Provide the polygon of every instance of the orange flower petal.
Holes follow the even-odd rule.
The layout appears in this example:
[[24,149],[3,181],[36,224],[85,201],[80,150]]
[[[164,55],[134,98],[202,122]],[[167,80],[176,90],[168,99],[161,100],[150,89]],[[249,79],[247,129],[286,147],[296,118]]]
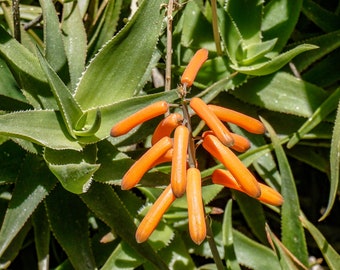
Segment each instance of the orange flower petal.
[[168,103],[165,101],[159,101],[157,102],[152,104],[138,111],[126,118],[114,125],[111,130],[110,135],[113,137],[115,137],[123,135],[127,133],[132,129],[140,124],[144,123],[146,121],[158,116],[167,112],[169,107]]
[[201,244],[204,240],[206,236],[206,228],[204,208],[202,200],[201,185],[201,176],[200,171],[196,168],[189,168],[187,171],[187,186],[186,191],[188,207],[188,211],[189,231],[191,238],[197,245]]
[[227,147],[220,142],[218,138],[212,135],[208,135],[203,138],[203,146],[209,153],[220,161],[231,173],[234,176],[238,183],[248,195],[252,197],[257,198],[261,195],[261,190],[259,185],[256,179],[233,152]]
[[209,104],[208,106],[215,114],[221,121],[228,122],[235,124],[249,132],[257,134],[262,134],[265,132],[265,128],[263,124],[259,120],[233,110],[218,106]]
[[[215,184],[219,184],[229,188],[237,190],[246,193],[241,186],[240,187],[236,180],[230,172],[225,170],[219,169],[218,169],[213,172],[212,177],[212,182]],[[280,193],[268,186],[261,183],[259,183],[261,191],[261,196],[257,198],[260,201],[264,203],[270,204],[275,206],[279,206],[283,204],[284,200]]]
[[162,137],[169,136],[176,127],[180,125],[183,119],[183,117],[181,114],[177,113],[174,113],[170,114],[159,123],[154,132],[151,141],[152,145],[154,144],[162,138]]
[[140,243],[146,241],[155,229],[164,214],[176,198],[173,193],[170,184],[167,187],[157,199],[148,212],[139,225],[136,232],[135,237],[137,242]]
[[181,197],[185,193],[186,185],[186,175],[187,157],[187,153],[189,138],[189,131],[187,127],[182,125],[177,127],[174,134],[173,151],[172,163],[171,172],[171,186],[174,193],[176,197]]
[[181,83],[187,87],[190,87],[193,83],[199,70],[203,64],[208,58],[208,50],[204,49],[199,49],[195,54],[187,66],[181,78]]
[[121,184],[121,188],[124,190],[130,189],[136,185],[141,179],[146,172],[153,166],[154,162],[167,152],[172,146],[172,140],[168,137],[164,137],[159,141],[146,152],[145,151],[144,155],[135,162],[126,173],[123,178]]
[[231,146],[234,144],[234,140],[230,134],[230,132],[227,128],[217,117],[209,108],[207,104],[202,100],[199,98],[196,97],[192,98],[190,102],[190,106],[195,112],[206,124],[216,135],[223,144],[227,146]]

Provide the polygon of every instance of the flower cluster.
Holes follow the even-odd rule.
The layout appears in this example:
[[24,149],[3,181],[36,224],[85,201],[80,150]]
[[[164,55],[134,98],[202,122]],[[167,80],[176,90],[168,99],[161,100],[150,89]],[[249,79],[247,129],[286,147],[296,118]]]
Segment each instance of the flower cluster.
[[[198,144],[202,145],[204,149],[224,165],[226,169],[216,169],[211,176],[213,183],[243,192],[265,203],[280,206],[283,202],[283,198],[277,191],[259,182],[239,159],[233,151],[244,152],[250,148],[250,143],[246,138],[231,132],[223,122],[232,123],[252,133],[261,134],[265,132],[263,124],[258,120],[238,112],[215,105],[208,105],[200,98],[194,97],[189,100],[186,99],[186,88],[191,86],[199,69],[207,58],[207,53],[206,49],[200,49],[195,55],[182,75],[180,92],[182,99],[180,106],[182,113],[170,112],[170,105],[165,101],[159,101],[150,105],[126,118],[114,125],[111,130],[111,136],[115,137],[125,134],[138,125],[152,118],[165,114],[167,115],[156,128],[152,136],[151,142],[152,146],[134,163],[124,176],[121,183],[122,190],[130,189],[136,186],[148,170],[164,162],[171,162],[171,179],[169,184],[157,199],[139,225],[136,234],[137,243],[146,241],[157,226],[163,215],[176,199],[186,194],[188,209],[189,232],[192,239],[196,244],[200,244],[206,237],[206,225],[204,207],[201,194],[201,175],[196,163],[195,151]],[[191,116],[188,109],[189,106],[205,123],[210,128],[200,136],[196,146],[191,130]]]

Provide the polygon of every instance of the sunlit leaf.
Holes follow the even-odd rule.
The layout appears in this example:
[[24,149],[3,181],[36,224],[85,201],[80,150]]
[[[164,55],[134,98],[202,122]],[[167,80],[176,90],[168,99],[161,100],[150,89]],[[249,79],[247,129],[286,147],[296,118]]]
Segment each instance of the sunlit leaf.
[[162,25],[163,13],[159,6],[165,1],[161,0],[155,1],[143,1],[134,16],[124,28],[108,43],[102,49],[91,62],[80,81],[76,91],[76,98],[83,109],[86,110],[92,108],[111,104],[118,101],[131,97],[140,90],[144,83],[141,80],[144,75],[154,51]]
[[0,134],[25,139],[38,144],[54,149],[66,149],[81,150],[81,147],[74,139],[69,136],[60,113],[53,111],[42,110],[36,111],[24,111],[0,115]]

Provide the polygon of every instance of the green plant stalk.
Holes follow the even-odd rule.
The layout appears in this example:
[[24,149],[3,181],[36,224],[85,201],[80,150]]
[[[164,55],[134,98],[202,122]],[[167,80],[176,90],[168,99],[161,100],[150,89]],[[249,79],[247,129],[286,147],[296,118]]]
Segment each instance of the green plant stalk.
[[217,4],[216,0],[211,0],[212,16],[212,21],[213,33],[216,49],[218,55],[222,55],[222,52],[220,38],[218,28],[217,8]]
[[169,91],[171,88],[171,73],[172,53],[172,26],[173,18],[172,14],[173,10],[173,0],[169,0],[169,2],[167,6],[167,37],[166,50],[167,52],[166,57],[166,61],[165,80],[165,91]]
[[208,243],[210,247],[213,257],[215,263],[218,270],[222,270],[225,269],[225,268],[221,259],[220,255],[219,255],[216,243],[214,239],[214,237],[210,224],[208,216],[206,214],[206,219],[207,237]]
[[14,35],[15,39],[19,42],[21,42],[20,22],[20,13],[19,4],[19,0],[14,0],[12,1],[13,5],[12,7],[13,15],[13,19],[14,31]]

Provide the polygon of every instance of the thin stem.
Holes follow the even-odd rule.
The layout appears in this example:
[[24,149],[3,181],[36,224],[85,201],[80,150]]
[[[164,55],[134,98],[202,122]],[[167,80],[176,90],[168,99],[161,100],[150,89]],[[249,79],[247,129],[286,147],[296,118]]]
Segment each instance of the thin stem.
[[167,35],[166,54],[166,61],[165,80],[165,91],[167,91],[171,90],[171,74],[172,54],[172,26],[173,18],[172,14],[173,10],[173,0],[169,0],[169,2],[167,8]]
[[19,0],[13,0],[12,2],[13,4],[12,9],[13,13],[13,17],[14,35],[15,39],[19,42],[21,42],[21,38],[20,23],[20,15]]
[[187,103],[183,98],[181,105],[183,113],[184,120],[189,131],[190,136],[189,134],[188,153],[188,159],[189,167],[196,167],[196,164],[195,147],[192,135],[191,118],[188,109]]
[[223,53],[221,47],[220,37],[218,29],[218,25],[217,10],[217,4],[216,0],[211,0],[212,16],[212,21],[213,33],[216,49],[218,55],[222,55]]
[[210,220],[208,216],[207,215],[206,219],[207,237],[208,243],[210,247],[213,257],[215,263],[218,270],[224,270],[225,268],[222,261],[218,251],[216,243],[214,239],[214,237],[210,224]]

